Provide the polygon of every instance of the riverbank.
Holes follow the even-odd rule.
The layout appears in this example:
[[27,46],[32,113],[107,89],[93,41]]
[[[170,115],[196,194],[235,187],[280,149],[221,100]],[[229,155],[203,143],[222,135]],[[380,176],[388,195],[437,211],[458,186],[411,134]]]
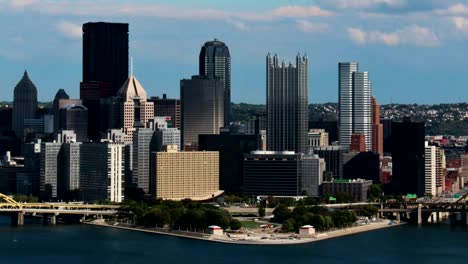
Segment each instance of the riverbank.
[[325,232],[316,234],[315,237],[307,238],[301,238],[291,233],[281,234],[283,233],[273,234],[265,234],[254,232],[250,232],[241,234],[233,233],[215,236],[204,233],[200,233],[180,231],[167,231],[161,228],[147,228],[127,225],[125,224],[112,224],[102,221],[84,222],[84,224],[105,227],[156,234],[190,239],[194,239],[221,243],[234,244],[265,245],[286,245],[312,243],[323,240],[376,230],[391,227],[402,225],[400,224],[390,224],[391,221],[387,220],[382,220],[377,222],[372,222],[368,224]]

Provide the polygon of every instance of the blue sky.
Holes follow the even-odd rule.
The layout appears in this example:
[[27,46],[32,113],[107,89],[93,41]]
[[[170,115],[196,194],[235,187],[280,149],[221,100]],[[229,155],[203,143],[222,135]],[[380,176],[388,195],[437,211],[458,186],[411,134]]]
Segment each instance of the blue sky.
[[232,102],[265,103],[265,57],[268,52],[275,53],[286,61],[293,60],[297,53],[307,53],[309,60],[309,103],[337,102],[337,64],[341,61],[359,61],[361,71],[370,71],[373,93],[381,103],[443,103],[468,101],[468,1],[442,0],[244,0],[227,1],[215,0],[181,1],[91,0],[87,1],[67,0],[58,1],[50,0],[0,0],[0,88],[0,100],[11,100],[14,87],[26,69],[38,89],[39,101],[51,101],[58,88],[63,88],[74,98],[79,97],[79,83],[82,77],[81,25],[89,21],[126,22],[130,24],[130,52],[134,59],[134,73],[150,95],[166,93],[172,97],[179,97],[179,80],[198,73],[198,54],[204,42],[217,37],[229,46],[232,63]]

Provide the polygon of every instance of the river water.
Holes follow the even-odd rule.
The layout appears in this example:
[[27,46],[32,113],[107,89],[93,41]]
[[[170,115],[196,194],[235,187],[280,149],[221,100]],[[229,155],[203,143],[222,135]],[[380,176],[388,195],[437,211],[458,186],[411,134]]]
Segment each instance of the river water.
[[84,225],[68,225],[46,226],[28,223],[23,227],[16,228],[9,226],[9,218],[0,217],[0,263],[62,263],[66,264],[83,263],[267,263],[322,263],[326,264],[345,263],[422,263],[429,264],[468,263],[468,229],[460,227],[454,228],[447,225],[427,226],[421,227],[406,225],[321,241],[309,244],[276,246],[231,245],[122,230]]

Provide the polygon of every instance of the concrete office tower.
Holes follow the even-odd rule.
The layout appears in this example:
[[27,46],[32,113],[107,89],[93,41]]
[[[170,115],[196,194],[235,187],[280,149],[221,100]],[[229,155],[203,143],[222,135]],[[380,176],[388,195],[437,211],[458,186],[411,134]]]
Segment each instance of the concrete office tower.
[[[317,164],[317,159],[319,163],[324,161],[315,156],[303,154],[298,154],[291,151],[254,151],[244,155],[244,193],[250,195],[264,195],[287,196],[299,196],[305,194],[318,194],[318,187],[315,183],[320,182],[324,175],[318,171],[323,169],[324,164]],[[321,165],[321,168],[316,167]]]
[[[58,196],[66,199],[67,193],[72,191],[80,189],[80,183],[79,185],[80,177],[80,147],[81,143],[76,143],[74,141],[63,143],[60,155],[61,168],[60,172],[60,176],[57,181],[58,189]],[[79,199],[79,197],[72,197],[76,199]],[[72,198],[71,196],[67,198]]]
[[133,134],[133,146],[132,150],[133,160],[132,158],[133,165],[132,182],[137,188],[141,188],[145,193],[149,193],[150,162],[150,155],[152,151],[159,151],[159,150],[154,142],[156,140],[152,139],[156,136],[157,132],[152,129],[148,128],[138,128]]
[[151,193],[153,197],[157,199],[182,200],[186,198],[194,200],[209,200],[223,193],[219,189],[219,153],[214,151],[206,151],[200,152],[196,151],[188,152],[180,152],[168,145],[168,152],[152,152],[151,157],[153,165],[151,175]]
[[255,115],[249,116],[249,121],[248,119],[247,125],[246,134],[251,135],[257,135],[261,134],[261,130],[266,131],[267,128],[266,123],[266,115],[264,114],[257,114]]
[[309,131],[307,135],[309,152],[312,152],[314,147],[319,147],[328,146],[329,144],[329,134],[324,130],[326,129],[309,129]]
[[83,24],[83,83],[92,82],[101,82],[110,84],[112,93],[111,94],[115,96],[120,88],[128,77],[129,39],[128,35],[129,25],[125,23],[90,22]]
[[133,132],[138,128],[144,128],[149,120],[154,117],[154,107],[152,102],[148,102],[146,92],[137,79],[133,75],[132,71],[130,75],[118,92],[118,94],[122,99],[123,102],[121,110],[121,122],[125,136],[125,142],[131,143],[133,139]]
[[181,148],[181,135],[180,130],[176,128],[163,128],[158,130],[162,133],[162,145],[165,146],[171,145],[176,146],[177,146],[178,150],[182,149]]
[[154,103],[154,116],[169,116],[170,120],[169,128],[176,128],[181,129],[181,121],[180,123],[181,115],[181,107],[179,99],[172,99],[168,98],[164,93],[162,98],[156,97],[151,97],[148,101]]
[[365,136],[366,150],[370,152],[372,145],[372,129],[371,116],[372,112],[371,101],[371,87],[368,72],[358,72],[358,63],[354,62],[343,62],[339,64],[339,137],[340,145],[347,149],[351,143],[351,135],[354,133],[363,133]]
[[303,190],[307,191],[307,195],[315,197],[320,197],[320,192],[319,188],[323,181],[323,174],[326,170],[326,164],[324,159],[318,157],[320,156],[313,154],[315,155],[303,155],[301,164],[302,168],[302,184]]
[[437,195],[436,182],[436,147],[434,146],[429,146],[427,140],[425,143],[425,181],[424,185],[425,195],[430,195],[435,196]]
[[247,154],[254,150],[258,150],[260,146],[260,135],[246,135],[232,134],[229,132],[222,131],[220,135],[199,135],[199,151],[219,151],[220,161],[219,160],[220,170],[220,189],[232,193],[239,193],[243,191],[244,178],[243,180],[243,166],[244,154]]
[[461,157],[461,170],[460,177],[463,178],[465,187],[467,184],[468,186],[468,153],[466,154],[462,154]]
[[57,199],[58,176],[59,178],[61,164],[59,158],[60,151],[63,143],[46,142],[41,143],[40,173],[40,199],[44,200]]
[[12,116],[12,129],[17,137],[23,142],[24,140],[24,123],[25,119],[32,119],[36,118],[37,109],[38,105],[37,100],[37,89],[33,82],[29,78],[27,72],[25,71],[23,76],[14,89],[13,107]]
[[198,136],[201,134],[219,134],[221,129],[224,125],[224,89],[222,81],[219,79],[212,79],[202,76],[192,76],[191,80],[185,79],[181,80],[180,85],[181,102],[182,142],[185,150],[185,145],[190,145],[194,146],[198,145]]
[[88,109],[84,106],[80,104],[70,104],[61,109],[60,108],[60,112],[59,122],[61,130],[73,130],[76,134],[76,142],[86,142],[88,139]]
[[323,147],[318,147],[314,148],[314,154],[316,154],[321,158],[325,159],[326,165],[326,171],[331,172],[333,173],[333,177],[337,179],[342,179],[343,177],[343,156],[345,152],[345,150],[340,146],[325,146]]
[[379,154],[381,158],[382,156],[383,158],[383,137],[384,139],[383,130],[383,126],[380,122],[380,105],[377,101],[375,97],[372,97],[372,147],[372,151]]
[[221,84],[224,91],[224,126],[228,127],[231,120],[231,60],[228,47],[222,42],[216,39],[206,42],[201,49],[199,59],[199,75],[214,79],[215,78],[221,80]]
[[277,54],[272,57],[268,54],[266,58],[266,66],[267,104],[267,149],[274,151],[293,151],[299,153],[306,153],[308,125],[308,59],[306,55],[302,57],[298,54],[296,58],[296,65],[289,63],[287,66],[283,61],[280,65]]
[[411,122],[409,119],[402,122],[392,122],[392,167],[393,171],[392,180],[393,192],[400,194],[416,194],[421,197],[425,192],[425,170],[424,172],[425,161],[424,157],[425,153],[425,142],[424,144],[425,131],[424,122]]
[[445,176],[447,171],[446,162],[446,158],[445,151],[439,147],[436,147],[436,182],[437,194],[442,194],[445,190]]
[[120,143],[87,143],[81,144],[80,151],[80,198],[84,201],[90,202],[93,201],[108,200],[114,202],[122,202],[124,198],[124,181],[125,175],[124,144]]

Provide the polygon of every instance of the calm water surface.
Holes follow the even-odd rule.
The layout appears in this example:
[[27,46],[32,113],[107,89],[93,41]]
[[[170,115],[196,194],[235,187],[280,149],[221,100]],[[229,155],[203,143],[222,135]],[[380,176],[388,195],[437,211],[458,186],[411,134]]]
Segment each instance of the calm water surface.
[[408,225],[327,240],[315,243],[303,245],[273,246],[258,246],[230,245],[121,230],[83,225],[69,225],[43,226],[39,224],[29,224],[20,228],[9,227],[9,218],[0,217],[0,263],[63,263],[68,264],[81,263],[270,263],[323,263],[327,264],[344,263],[429,263],[468,263],[468,232],[466,228],[452,228],[446,225],[417,227]]

